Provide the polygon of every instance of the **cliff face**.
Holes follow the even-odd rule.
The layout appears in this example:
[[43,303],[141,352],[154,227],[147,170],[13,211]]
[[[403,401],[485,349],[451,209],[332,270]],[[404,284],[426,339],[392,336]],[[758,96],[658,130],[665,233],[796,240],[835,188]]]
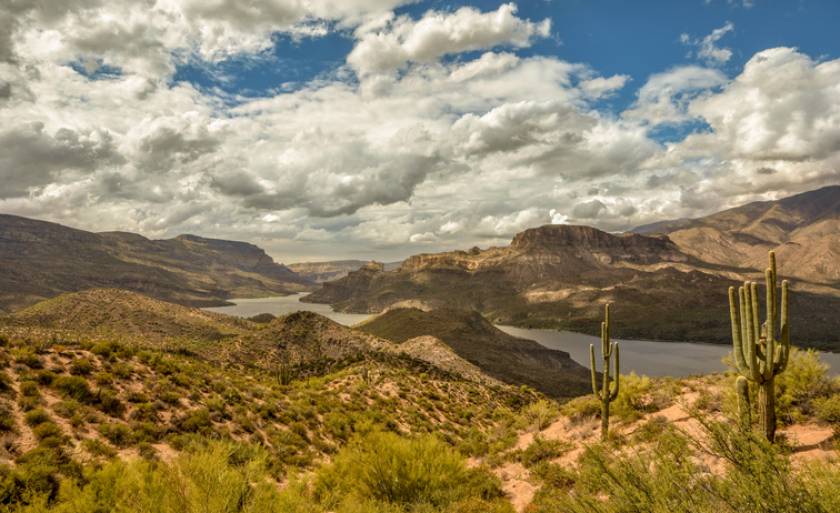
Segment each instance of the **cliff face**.
[[51,223],[14,216],[0,215],[0,295],[0,310],[10,311],[62,293],[98,287],[114,287],[137,291],[161,299],[189,305],[221,304],[227,298],[290,293],[308,290],[312,283],[272,260],[261,248],[248,243],[208,239],[189,234],[166,240],[151,240],[136,234],[121,232],[92,233]]

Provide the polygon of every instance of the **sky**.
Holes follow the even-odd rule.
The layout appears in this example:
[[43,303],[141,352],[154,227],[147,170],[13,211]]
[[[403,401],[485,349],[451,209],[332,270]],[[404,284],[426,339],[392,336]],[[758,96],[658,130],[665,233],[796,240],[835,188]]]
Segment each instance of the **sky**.
[[665,219],[696,217],[754,200],[773,199],[840,182],[840,40],[835,32],[840,6],[836,1],[705,0],[625,2],[616,0],[444,1],[380,0],[0,0],[0,212],[44,219],[92,231],[124,230],[159,239],[184,233],[254,242],[282,262],[352,258],[395,260],[419,253],[507,244],[519,230],[551,223],[587,224],[614,232]]

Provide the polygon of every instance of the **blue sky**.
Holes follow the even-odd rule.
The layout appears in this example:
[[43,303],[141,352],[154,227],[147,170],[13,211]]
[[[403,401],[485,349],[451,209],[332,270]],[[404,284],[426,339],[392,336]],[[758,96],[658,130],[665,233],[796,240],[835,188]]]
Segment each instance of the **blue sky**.
[[668,218],[695,217],[754,200],[772,199],[840,182],[840,3],[827,1],[699,0],[642,2],[563,0],[500,1],[322,0],[154,0],[70,0],[55,3],[23,0],[0,8],[0,210],[93,230],[128,230],[156,238],[188,233],[256,242],[281,261],[345,258],[399,259],[415,253],[504,244],[519,230],[548,223],[576,223],[616,232]]
[[[667,1],[575,0],[532,0],[517,3],[519,17],[535,20],[551,19],[552,37],[536,41],[530,47],[511,50],[522,56],[549,55],[573,62],[586,63],[605,75],[626,74],[633,80],[604,106],[614,111],[624,110],[633,102],[637,91],[649,76],[679,65],[700,60],[690,54],[692,48],[679,40],[683,33],[698,39],[729,22],[736,27],[721,40],[722,45],[733,49],[732,59],[719,67],[728,74],[735,74],[756,53],[764,49],[781,46],[795,47],[817,59],[837,57],[840,53],[840,40],[837,36],[837,21],[840,17],[840,3],[829,1],[763,1],[745,2],[725,0]],[[186,81],[204,88],[216,88],[230,94],[250,96],[270,95],[279,90],[293,90],[305,86],[309,81],[334,72],[342,66],[355,43],[351,31],[336,29],[325,36],[298,38],[280,33],[274,34],[274,46],[267,54],[271,58],[254,63],[252,57],[230,59],[217,64],[191,63],[179,66],[174,81]],[[433,0],[417,2],[395,9],[395,13],[419,18],[429,10],[453,11],[466,5],[490,12],[509,2],[494,0],[454,1]],[[483,52],[477,51],[448,57],[463,60],[477,57]],[[222,75],[225,79],[215,79],[214,74]]]

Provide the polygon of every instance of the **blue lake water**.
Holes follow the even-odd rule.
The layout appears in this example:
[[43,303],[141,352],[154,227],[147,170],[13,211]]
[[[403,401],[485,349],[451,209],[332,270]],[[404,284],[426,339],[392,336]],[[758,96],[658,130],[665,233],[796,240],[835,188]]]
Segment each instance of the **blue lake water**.
[[[619,340],[621,348],[621,373],[634,372],[651,376],[674,376],[678,377],[724,371],[726,367],[721,360],[730,350],[728,345],[630,340]],[[289,296],[254,299],[235,299],[230,306],[207,308],[207,310],[237,316],[248,317],[261,313],[281,315],[303,310],[316,312],[344,325],[351,326],[369,318],[369,314],[350,314],[333,311],[329,305],[299,302],[304,293]],[[568,352],[573,359],[584,366],[589,367],[589,343],[600,344],[600,338],[574,332],[540,329],[527,329],[508,326],[497,326],[501,330],[518,337],[534,340],[547,347]],[[821,360],[829,365],[831,374],[840,374],[840,353],[823,353],[819,354]]]

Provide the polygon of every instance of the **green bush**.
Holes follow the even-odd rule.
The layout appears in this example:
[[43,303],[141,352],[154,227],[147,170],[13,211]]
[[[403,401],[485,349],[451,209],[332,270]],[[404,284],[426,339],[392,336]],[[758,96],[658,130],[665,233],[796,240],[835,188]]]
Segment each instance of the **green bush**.
[[790,423],[801,420],[807,415],[813,414],[812,401],[828,394],[830,390],[830,382],[827,376],[828,365],[821,361],[817,352],[812,349],[804,350],[793,347],[789,356],[788,366],[785,371],[776,377],[776,408],[779,421],[785,423]]
[[30,426],[36,426],[45,422],[49,422],[51,420],[49,415],[44,409],[40,408],[36,408],[27,412],[24,417],[26,423]]
[[840,425],[840,392],[827,397],[819,398],[814,401],[814,407],[817,417],[821,420],[834,424]]
[[518,460],[527,467],[531,467],[548,460],[555,459],[559,457],[571,448],[569,443],[558,440],[547,440],[537,435],[529,446],[518,454]]
[[374,503],[386,508],[397,506],[408,509],[422,505],[429,508],[423,511],[439,511],[460,501],[471,499],[493,502],[502,497],[499,481],[487,472],[479,469],[468,469],[463,458],[448,446],[429,435],[413,439],[402,438],[392,433],[372,433],[341,450],[336,456],[332,463],[319,470],[315,479],[313,492],[316,500],[329,510],[350,503]]
[[832,464],[819,464],[794,472],[782,449],[751,433],[745,434],[727,424],[709,422],[699,417],[695,417],[706,429],[707,445],[704,450],[727,462],[728,471],[720,475],[708,472],[692,450],[692,443],[682,433],[668,431],[656,438],[649,450],[627,453],[602,445],[589,447],[581,460],[579,469],[572,474],[572,490],[545,487],[540,491],[529,511],[535,513],[577,513],[656,512],[668,513],[761,512],[822,512],[837,511],[840,504],[840,468]]
[[126,425],[119,423],[106,423],[99,426],[99,431],[105,438],[118,447],[125,447],[134,441],[132,430]]
[[547,400],[540,400],[526,406],[522,413],[525,422],[527,426],[540,431],[548,427],[559,415],[559,408],[555,402]]
[[58,376],[53,382],[53,387],[65,395],[78,401],[85,403],[89,403],[93,400],[93,395],[86,379],[78,376]]
[[91,374],[94,369],[94,365],[89,359],[85,358],[76,358],[71,362],[70,366],[69,371],[72,375],[83,376],[87,376]]

